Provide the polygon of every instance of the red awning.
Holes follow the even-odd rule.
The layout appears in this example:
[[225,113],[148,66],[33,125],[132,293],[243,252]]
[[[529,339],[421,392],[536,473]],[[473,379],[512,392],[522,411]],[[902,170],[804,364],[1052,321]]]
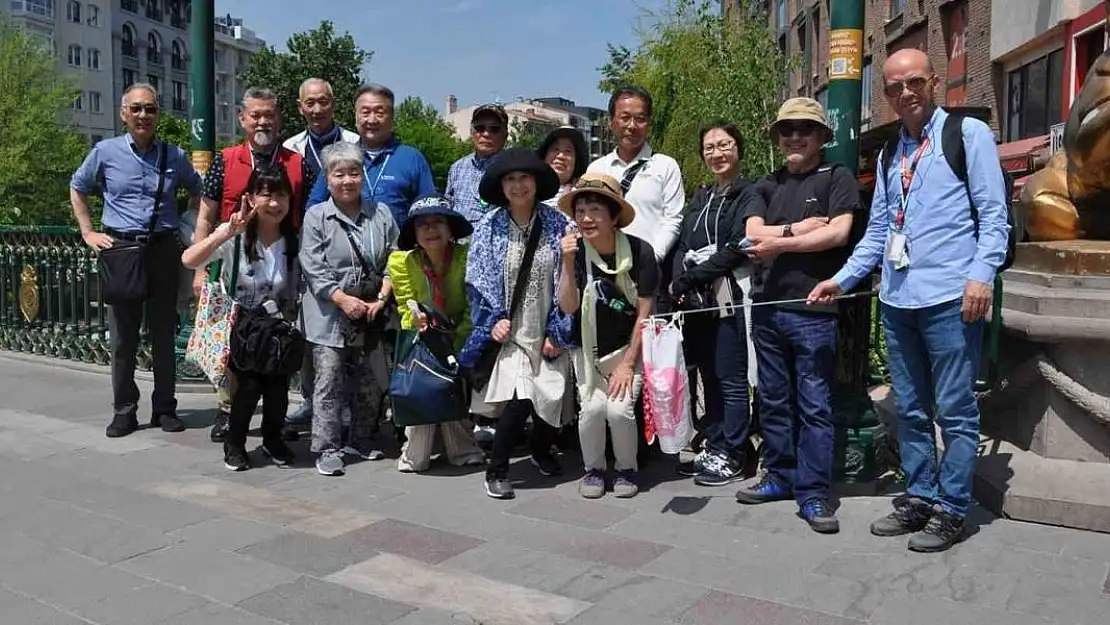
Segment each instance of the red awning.
[[1023,173],[1033,169],[1032,156],[1036,152],[1049,144],[1049,134],[1033,137],[998,145],[999,158],[1004,169],[1013,173]]
[[1015,201],[1020,200],[1021,195],[1022,191],[1024,185],[1033,174],[1029,174],[1018,178],[1014,182],[1014,194],[1011,200]]

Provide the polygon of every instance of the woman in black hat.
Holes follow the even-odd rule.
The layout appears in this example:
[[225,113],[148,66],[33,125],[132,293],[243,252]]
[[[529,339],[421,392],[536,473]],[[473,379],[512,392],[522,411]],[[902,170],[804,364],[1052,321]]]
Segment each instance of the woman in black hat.
[[557,194],[544,202],[557,209],[559,199],[573,188],[578,179],[585,173],[589,162],[589,153],[585,139],[580,131],[570,126],[563,126],[550,132],[537,149],[537,154],[558,174],[560,187]]
[[[449,201],[442,197],[428,197],[413,203],[398,238],[399,251],[393,252],[388,261],[388,269],[400,315],[401,329],[424,330],[427,324],[427,318],[416,316],[407,304],[411,300],[433,310],[454,328],[452,344],[457,353],[471,332],[471,322],[464,284],[468,246],[456,242],[471,235],[472,227],[464,217],[451,209]],[[422,472],[429,468],[437,425],[431,424],[405,427],[405,440],[398,463],[398,470],[405,472]],[[461,420],[439,423],[448,461],[457,466],[478,465],[484,463],[484,454],[475,444],[472,433]]]
[[[550,449],[558,427],[562,425],[562,404],[565,393],[568,361],[562,350],[569,346],[571,318],[560,310],[557,303],[558,273],[561,261],[560,240],[571,223],[563,214],[541,202],[555,196],[559,187],[558,175],[530,148],[512,148],[499,155],[484,175],[478,188],[481,199],[498,208],[487,213],[474,229],[466,272],[466,285],[474,329],[461,352],[459,362],[489,381],[475,391],[480,399],[500,413],[486,479],[486,493],[493,498],[510,499],[515,496],[508,478],[509,455],[528,417],[535,412],[532,442],[532,462],[544,476],[562,472]],[[522,267],[530,265],[523,276]]]

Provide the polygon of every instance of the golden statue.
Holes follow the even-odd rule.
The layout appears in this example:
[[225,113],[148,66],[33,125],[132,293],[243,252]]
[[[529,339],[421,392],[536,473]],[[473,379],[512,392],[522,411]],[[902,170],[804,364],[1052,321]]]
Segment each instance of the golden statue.
[[[1053,155],[1045,167],[1031,176],[1024,187],[1021,200],[1026,212],[1026,229],[1032,241],[1110,240],[1110,50],[1106,50],[1096,61],[1090,70],[1082,89],[1072,105],[1064,131],[1063,150]],[[1110,0],[1104,1],[1110,11]],[[1110,16],[1106,22],[1110,28]]]

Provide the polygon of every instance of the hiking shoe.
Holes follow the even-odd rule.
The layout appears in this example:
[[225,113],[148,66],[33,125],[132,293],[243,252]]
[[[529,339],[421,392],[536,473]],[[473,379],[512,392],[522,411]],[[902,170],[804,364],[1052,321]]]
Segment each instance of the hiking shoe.
[[839,522],[826,499],[818,497],[813,497],[806,500],[800,508],[799,515],[805,520],[816,533],[831,534],[839,532]]
[[602,472],[596,469],[592,469],[587,471],[585,475],[581,480],[579,486],[579,493],[583,498],[592,499],[597,499],[602,497],[605,493],[606,487]]
[[626,470],[622,471],[618,471],[615,479],[613,488],[614,494],[617,498],[631,498],[638,494],[638,486],[636,482],[636,472],[631,470]]
[[342,476],[345,472],[345,466],[341,452],[335,450],[331,450],[322,453],[316,460],[316,468],[319,474],[326,476]]
[[908,542],[908,549],[915,552],[930,553],[945,551],[967,537],[965,519],[943,511],[935,512],[921,531],[912,535]]
[[556,458],[549,453],[533,454],[531,458],[531,463],[537,468],[541,475],[549,477],[563,474],[562,467]]
[[694,484],[711,487],[722,486],[744,479],[741,463],[720,454],[711,454],[705,459],[703,470],[694,477]]
[[264,441],[261,448],[264,455],[270,459],[275,465],[283,467],[294,465],[296,456],[293,451],[287,446],[283,440],[279,439],[271,441]]
[[105,433],[108,438],[117,438],[126,436],[137,430],[139,425],[136,417],[132,415],[115,415],[112,421],[107,427]]
[[353,445],[347,445],[340,450],[342,454],[356,457],[364,460],[373,461],[382,460],[385,456],[384,452],[374,449],[363,450]]
[[913,533],[923,530],[934,513],[932,507],[922,499],[906,496],[901,496],[893,500],[894,512],[872,523],[870,527],[871,533],[876,536],[890,537]]
[[510,482],[507,477],[493,476],[487,476],[485,484],[486,494],[490,497],[496,499],[507,500],[515,498],[515,492]]
[[228,470],[237,472],[244,471],[250,468],[250,462],[248,454],[243,446],[225,442],[224,445],[224,462],[225,466]]
[[741,487],[736,494],[736,498],[739,503],[750,504],[758,504],[776,501],[790,500],[793,496],[792,490],[783,485],[767,472],[759,482],[753,485]]
[[185,431],[186,427],[182,420],[175,413],[167,413],[163,414],[154,414],[151,419],[150,423],[152,427],[160,427],[165,432],[173,433]]
[[219,411],[216,417],[210,432],[210,440],[215,443],[225,442],[229,432],[229,420],[230,414],[223,411]]

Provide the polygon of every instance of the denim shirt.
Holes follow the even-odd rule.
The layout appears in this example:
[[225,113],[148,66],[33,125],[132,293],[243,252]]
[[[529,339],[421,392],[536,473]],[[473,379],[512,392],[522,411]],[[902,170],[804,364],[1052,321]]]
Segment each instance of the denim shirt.
[[[307,341],[314,344],[338,348],[345,347],[343,312],[332,302],[331,297],[336,291],[352,287],[361,280],[363,271],[357,255],[361,253],[373,270],[385,276],[389,254],[395,249],[399,231],[388,206],[383,203],[373,205],[364,201],[360,212],[355,220],[351,220],[337,207],[331,198],[310,208],[305,216],[301,232],[300,264],[303,277],[302,288],[301,325]],[[361,249],[353,251],[343,225],[347,226]]]

